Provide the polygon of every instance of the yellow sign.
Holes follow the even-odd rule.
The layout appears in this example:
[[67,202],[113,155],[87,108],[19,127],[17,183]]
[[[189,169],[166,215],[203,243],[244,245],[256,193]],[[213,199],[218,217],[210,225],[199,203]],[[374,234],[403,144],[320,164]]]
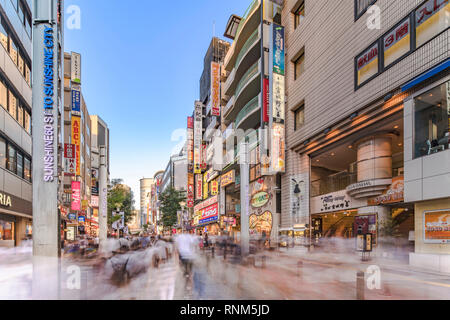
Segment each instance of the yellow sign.
[[211,182],[211,195],[213,195],[213,196],[218,194],[219,192],[219,186],[218,179],[216,179]]
[[357,73],[358,79],[357,84],[360,85],[378,73],[378,60],[379,62],[378,56],[379,52],[378,47],[378,43],[376,43],[357,58]]
[[208,184],[207,179],[208,175],[205,173],[203,176],[203,199],[207,199],[208,197]]
[[81,154],[81,146],[80,148],[81,142],[81,118],[77,116],[72,115],[72,141],[71,141],[75,146],[76,151],[75,153],[76,171],[76,175],[79,176],[81,175],[81,162],[80,158]]
[[235,171],[233,170],[221,176],[221,186],[224,187],[229,185],[235,182]]
[[409,17],[403,21],[387,35],[384,38],[384,66],[386,67],[390,65],[399,59],[403,56],[410,51],[411,47],[410,40],[410,19]]
[[432,38],[449,27],[450,5],[450,0],[429,0],[416,10],[415,16],[416,22],[416,43],[417,47],[418,47],[424,44]]

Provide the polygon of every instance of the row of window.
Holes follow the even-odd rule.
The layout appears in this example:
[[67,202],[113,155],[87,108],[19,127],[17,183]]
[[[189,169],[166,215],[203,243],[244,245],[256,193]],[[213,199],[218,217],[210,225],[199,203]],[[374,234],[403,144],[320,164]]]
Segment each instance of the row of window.
[[427,0],[409,15],[355,58],[355,91],[359,88],[398,62],[402,59],[440,34],[445,31],[450,27],[450,19],[447,18],[450,14],[450,2],[447,0]]
[[12,38],[12,33],[8,27],[3,17],[1,17],[0,30],[0,41],[3,46],[8,53],[18,68],[20,72],[25,79],[29,86],[31,86],[31,64],[27,60],[24,55],[19,48],[16,40]]
[[11,116],[31,135],[31,113],[24,106],[11,90],[7,86],[1,79],[0,82],[0,104],[4,109],[8,111]]
[[6,169],[15,174],[21,178],[27,181],[31,182],[31,159],[13,145],[4,139],[0,137],[0,167]]
[[31,39],[32,35],[31,20],[32,22],[31,16],[25,8],[26,8],[26,6],[24,0],[11,0],[12,3],[15,9],[18,14],[19,18],[25,29],[30,39]]

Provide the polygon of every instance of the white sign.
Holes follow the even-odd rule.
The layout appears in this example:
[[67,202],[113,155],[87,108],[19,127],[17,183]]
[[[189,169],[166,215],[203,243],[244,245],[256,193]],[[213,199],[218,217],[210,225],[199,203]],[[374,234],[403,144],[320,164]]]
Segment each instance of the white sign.
[[351,197],[347,194],[346,190],[342,190],[337,192],[315,197],[311,199],[311,213],[315,214],[318,213],[322,213],[346,210],[360,208],[368,205],[367,200],[355,199]]
[[291,177],[290,182],[290,205],[291,205],[290,209],[292,221],[294,223],[300,223],[300,217],[303,216],[303,212],[302,208],[304,208],[308,200],[306,196],[306,180],[304,174],[299,174]]
[[81,84],[81,55],[77,53],[73,52],[72,51],[71,58],[71,81],[75,83]]

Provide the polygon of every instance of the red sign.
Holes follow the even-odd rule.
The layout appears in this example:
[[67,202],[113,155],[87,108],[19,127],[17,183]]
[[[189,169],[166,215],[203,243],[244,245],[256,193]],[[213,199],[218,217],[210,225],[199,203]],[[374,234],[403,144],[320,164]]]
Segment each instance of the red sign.
[[265,78],[263,80],[263,122],[269,123],[269,80],[270,79]]
[[64,156],[65,160],[64,167],[64,171],[66,176],[74,176],[76,172],[76,146],[73,144],[65,144],[64,147]]
[[81,182],[77,181],[72,181],[72,185],[71,183],[72,189],[72,195],[71,210],[76,211],[81,211]]
[[195,180],[196,191],[195,189],[196,196],[196,200],[202,200],[203,198],[202,189],[203,191],[203,181],[202,176],[201,174],[197,174],[195,177],[196,181]]
[[207,207],[201,211],[201,214],[200,223],[206,223],[204,222],[214,221],[218,216],[218,203],[216,203],[212,205]]
[[206,144],[204,143],[202,144],[201,155],[201,164],[200,168],[203,170],[206,170],[207,166],[206,161],[207,152],[206,151]]
[[187,125],[188,129],[194,129],[194,122],[193,117],[188,117]]

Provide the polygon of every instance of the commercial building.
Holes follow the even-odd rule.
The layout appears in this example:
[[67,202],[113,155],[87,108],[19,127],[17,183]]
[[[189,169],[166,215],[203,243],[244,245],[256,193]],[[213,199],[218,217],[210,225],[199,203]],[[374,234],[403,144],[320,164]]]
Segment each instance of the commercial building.
[[70,240],[80,234],[97,234],[98,224],[93,218],[93,213],[91,199],[92,190],[91,139],[91,118],[82,93],[81,84],[81,55],[77,53],[73,52],[64,54],[64,181],[64,191],[63,204],[61,207],[61,216],[64,221],[64,229],[67,230],[65,238]]
[[[237,235],[240,231],[240,217],[243,206],[248,209],[250,236],[258,237],[264,234],[273,239],[277,236],[281,210],[280,183],[280,175],[285,171],[284,146],[284,106],[285,96],[284,29],[281,25],[281,1],[257,0],[251,2],[243,18],[232,14],[226,27],[225,36],[234,40],[223,62],[224,74],[222,88],[222,98],[225,105],[222,110],[222,126],[226,159],[221,178],[221,192],[224,196],[224,218],[227,231]],[[248,144],[249,171],[244,174],[249,176],[250,186],[242,185],[240,167],[241,158],[240,147],[245,140]],[[241,199],[241,194],[245,195],[246,199]]]
[[[186,192],[186,204],[190,214],[181,213],[179,224],[185,229],[197,228],[197,230],[208,231],[211,235],[220,232],[219,207],[219,175],[223,166],[222,162],[214,161],[213,157],[215,151],[222,154],[222,142],[216,139],[222,136],[214,133],[221,133],[222,104],[221,93],[221,81],[223,70],[223,62],[230,47],[229,42],[213,37],[204,57],[204,65],[200,82],[200,100],[195,102],[193,116],[188,118],[187,128],[188,132],[188,139],[185,147],[187,152],[186,161],[183,165],[187,170],[187,176],[183,177]],[[218,148],[215,147],[219,142]]]
[[[450,4],[446,1],[410,1],[406,0],[350,1],[330,2],[307,0],[286,0],[282,12],[282,24],[285,28],[286,44],[286,173],[282,177],[282,203],[281,232],[295,237],[300,244],[307,238],[320,245],[321,239],[335,237],[351,239],[360,234],[371,234],[376,253],[386,255],[388,248],[382,244],[386,239],[396,238],[412,265],[443,270],[449,269],[450,237],[447,228],[450,191],[448,139],[449,129],[449,24]],[[380,26],[376,25],[372,10],[366,12],[372,3],[381,10]]]
[[32,103],[31,75],[32,61],[32,38],[31,1],[0,1],[0,109],[0,247],[4,246],[9,247],[19,245],[21,241],[32,233],[32,177],[31,173],[32,149],[31,125]]
[[91,125],[91,194],[92,223],[98,226],[99,202],[99,190],[100,156],[100,147],[105,145],[106,151],[106,159],[107,185],[109,185],[110,177],[110,164],[109,157],[110,153],[109,144],[109,129],[105,121],[97,115],[90,115]]
[[140,180],[140,223],[141,229],[144,225],[148,225],[151,220],[151,196],[152,188],[155,182],[153,178],[144,178]]

